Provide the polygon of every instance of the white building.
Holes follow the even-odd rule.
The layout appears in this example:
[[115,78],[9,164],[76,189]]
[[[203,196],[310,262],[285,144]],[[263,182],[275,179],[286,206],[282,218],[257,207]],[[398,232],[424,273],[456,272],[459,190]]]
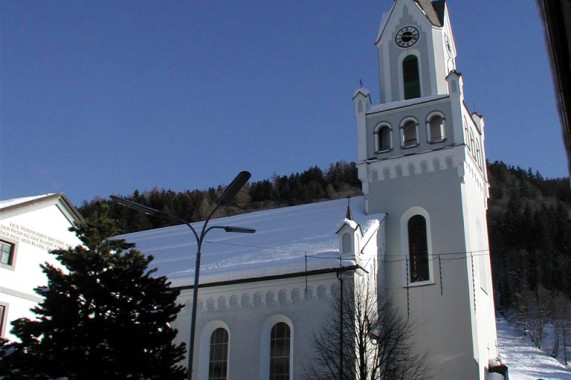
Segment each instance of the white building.
[[[418,349],[428,350],[436,379],[487,379],[490,362],[498,357],[486,218],[488,187],[485,162],[483,117],[469,111],[464,103],[462,77],[456,70],[456,48],[445,1],[396,0],[389,12],[383,15],[376,40],[379,60],[380,104],[373,104],[368,89],[358,88],[353,97],[357,122],[358,169],[365,196],[350,201],[354,221],[345,219],[346,201],[340,200],[259,212],[215,220],[217,225],[233,225],[258,229],[256,235],[235,235],[212,231],[204,245],[199,293],[193,379],[209,379],[209,366],[227,366],[226,378],[241,379],[302,378],[304,360],[310,358],[312,334],[319,329],[341,272],[353,281],[375,280],[380,294],[390,297],[401,313],[416,322],[415,338]],[[179,301],[187,306],[176,321],[180,341],[188,342],[195,247],[190,231],[184,225],[122,236],[155,257],[155,265],[182,291]],[[273,357],[280,342],[286,342],[287,351]],[[224,354],[218,358],[211,355],[211,347],[219,347]]]
[[66,249],[71,246],[76,246],[80,244],[79,239],[69,229],[73,224],[80,221],[81,217],[66,197],[62,194],[47,194],[38,196],[13,199],[0,201],[0,337],[11,339],[16,338],[10,334],[11,322],[16,319],[24,317],[33,318],[34,314],[29,310],[42,300],[34,291],[37,286],[46,285],[47,280],[39,265],[48,262],[54,265],[59,265],[54,256],[49,254],[50,249]]

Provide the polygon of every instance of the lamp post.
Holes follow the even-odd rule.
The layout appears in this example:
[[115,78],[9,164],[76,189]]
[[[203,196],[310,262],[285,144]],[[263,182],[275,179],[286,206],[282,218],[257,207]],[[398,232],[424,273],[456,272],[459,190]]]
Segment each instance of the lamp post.
[[207,233],[213,229],[223,229],[227,232],[240,233],[255,233],[254,229],[232,226],[211,226],[207,228],[208,223],[213,215],[220,206],[228,203],[250,178],[251,174],[246,171],[240,172],[217,200],[216,205],[204,221],[199,235],[196,230],[190,223],[179,217],[135,202],[114,196],[111,196],[112,201],[124,206],[144,213],[148,215],[168,217],[179,221],[189,227],[195,237],[197,245],[193,291],[193,296],[189,343],[188,354],[188,366],[187,379],[191,380],[192,376],[194,348],[196,318],[197,310],[197,302],[201,254],[202,244]]

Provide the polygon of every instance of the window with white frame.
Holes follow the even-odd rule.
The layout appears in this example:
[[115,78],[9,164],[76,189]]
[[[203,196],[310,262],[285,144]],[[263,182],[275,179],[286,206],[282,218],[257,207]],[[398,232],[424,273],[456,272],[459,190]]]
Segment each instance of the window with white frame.
[[209,371],[208,380],[227,380],[228,356],[228,332],[223,328],[218,328],[211,334],[210,344]]
[[387,124],[380,124],[375,131],[375,152],[384,152],[392,150],[392,128]]
[[7,315],[7,306],[3,304],[0,304],[0,337],[3,337],[4,335],[5,322]]
[[290,380],[290,342],[291,334],[289,326],[283,322],[279,322],[274,325],[271,331],[270,356],[270,380]]
[[13,266],[15,248],[15,244],[7,241],[1,240],[0,241],[0,264],[7,266]]
[[413,119],[409,119],[404,121],[400,128],[401,132],[401,146],[405,148],[417,146],[418,142],[418,127],[417,129],[418,123]]
[[438,142],[444,141],[446,138],[445,119],[442,114],[438,113],[434,113],[429,115],[427,119],[427,129],[428,141],[433,143]]
[[429,272],[429,260],[426,219],[421,215],[413,215],[408,221],[408,239],[409,253],[408,257],[409,271],[409,282],[411,283],[429,281],[430,279]]

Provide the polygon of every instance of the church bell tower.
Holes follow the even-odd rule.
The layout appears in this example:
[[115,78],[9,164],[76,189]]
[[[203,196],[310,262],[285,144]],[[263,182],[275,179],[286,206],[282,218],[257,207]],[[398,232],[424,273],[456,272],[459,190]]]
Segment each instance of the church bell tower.
[[419,349],[429,352],[436,379],[485,379],[491,362],[498,356],[486,217],[488,190],[484,144],[484,120],[482,116],[469,111],[464,102],[462,76],[456,69],[456,46],[445,1],[411,0],[395,0],[391,9],[382,18],[375,43],[378,50],[380,103],[373,104],[369,90],[358,88],[353,96],[357,127],[358,173],[363,186],[368,213],[386,212],[386,246],[379,260],[379,289],[416,325],[415,338]]

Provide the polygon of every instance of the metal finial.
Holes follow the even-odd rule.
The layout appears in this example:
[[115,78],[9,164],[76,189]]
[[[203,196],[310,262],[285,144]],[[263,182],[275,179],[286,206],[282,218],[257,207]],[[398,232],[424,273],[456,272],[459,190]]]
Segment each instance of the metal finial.
[[351,196],[347,197],[348,202],[347,206],[346,219],[351,220],[353,220],[353,218],[350,206],[350,200]]

